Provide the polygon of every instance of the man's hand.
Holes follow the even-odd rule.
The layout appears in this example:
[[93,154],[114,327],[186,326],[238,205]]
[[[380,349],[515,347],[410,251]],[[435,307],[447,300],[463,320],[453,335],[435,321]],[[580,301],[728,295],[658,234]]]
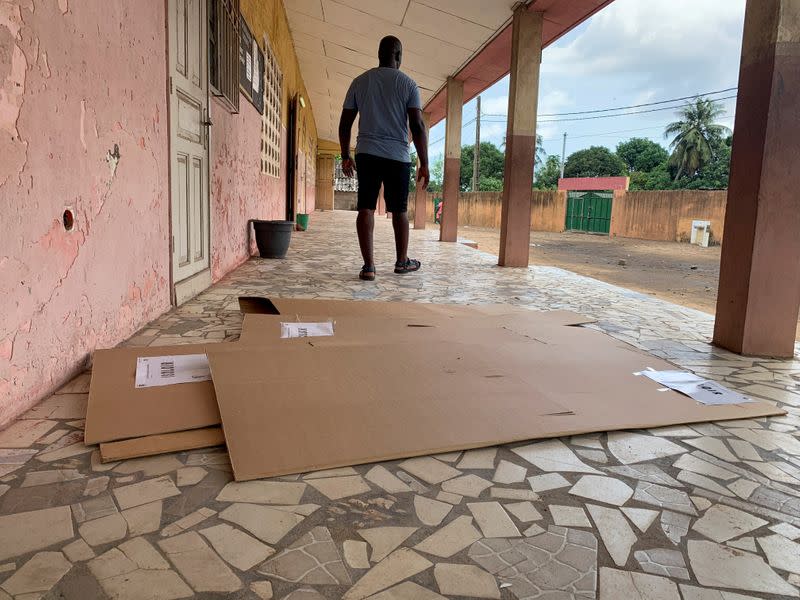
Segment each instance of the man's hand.
[[353,177],[355,170],[355,164],[352,158],[348,157],[342,160],[342,171],[346,177]]
[[421,186],[421,189],[426,190],[428,186],[429,182],[429,170],[428,166],[420,165],[417,169],[417,180],[418,186]]

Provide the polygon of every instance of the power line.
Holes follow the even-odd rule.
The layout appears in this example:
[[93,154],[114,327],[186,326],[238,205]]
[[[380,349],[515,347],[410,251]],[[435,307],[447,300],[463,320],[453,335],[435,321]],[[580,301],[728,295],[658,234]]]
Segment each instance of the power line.
[[[557,113],[545,113],[538,115],[542,117],[555,117],[602,113],[633,109],[659,105],[687,100],[705,96],[711,96],[738,90],[738,87],[733,87],[722,90],[696,94],[693,95],[654,102],[613,108],[599,109],[584,111]],[[508,118],[506,114],[495,114],[483,113],[483,116],[501,117]]]
[[[592,134],[587,134],[575,136],[571,136],[571,139],[580,139],[584,138],[608,136],[623,133],[628,133],[651,130],[658,129],[663,129],[664,126],[653,126],[651,127],[640,128],[621,130]],[[552,142],[561,141],[561,137],[556,138],[549,138],[541,140],[544,142]]]
[[[462,130],[466,128],[473,123],[477,122],[477,118],[473,118],[473,119],[467,122],[462,125]],[[445,140],[446,136],[443,136],[432,142],[429,142],[429,146],[432,146],[444,140]]]
[[[609,115],[603,114],[585,117],[577,117],[562,119],[549,119],[537,120],[538,123],[550,123],[569,122],[593,120],[613,118],[617,117],[637,115],[665,111],[674,110],[681,107],[674,106],[658,108],[639,111],[623,112]],[[487,120],[486,122],[502,123],[508,118],[502,115],[497,115],[505,118],[502,120]],[[736,95],[733,95],[715,99],[719,101],[736,98]]]

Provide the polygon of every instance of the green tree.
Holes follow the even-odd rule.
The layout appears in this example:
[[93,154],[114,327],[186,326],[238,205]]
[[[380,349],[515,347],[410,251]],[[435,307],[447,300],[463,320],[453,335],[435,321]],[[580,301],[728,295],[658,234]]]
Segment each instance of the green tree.
[[626,163],[618,156],[605,147],[599,146],[593,146],[587,149],[575,152],[568,157],[565,164],[565,177],[598,177],[621,176],[627,173]]
[[503,190],[503,178],[487,177],[482,175],[479,184],[479,191],[485,191],[498,192]]
[[[505,154],[491,142],[481,142],[480,147],[479,191],[485,191],[482,182],[492,180],[499,180],[501,189],[504,176]],[[462,192],[472,191],[472,181],[474,161],[474,145],[466,145],[462,147],[460,177],[460,188]],[[491,187],[497,187],[494,183]]]
[[669,154],[661,145],[646,138],[633,138],[625,142],[620,142],[617,146],[616,153],[625,163],[630,173],[643,172],[648,172],[654,169],[669,158]]
[[444,162],[443,157],[439,156],[432,164],[430,168],[430,180],[428,188],[428,191],[435,192],[441,192],[443,184],[443,174]]
[[711,162],[715,155],[714,150],[729,132],[728,128],[715,122],[720,117],[726,113],[721,104],[710,99],[700,97],[692,103],[688,103],[678,114],[682,119],[668,125],[665,130],[665,138],[673,137],[670,146],[673,151],[668,163],[675,171],[674,180],[678,181],[684,175],[691,177],[695,176],[703,167]]
[[416,177],[417,161],[417,157],[416,153],[412,152],[410,156],[411,164],[410,180],[409,189],[413,193],[416,189]]
[[544,166],[537,170],[535,179],[534,188],[539,189],[557,189],[558,183],[560,176],[561,163],[558,155],[548,155],[544,163]]
[[684,177],[678,182],[687,189],[727,189],[729,182],[731,148],[725,141],[721,141],[714,144],[712,158],[693,178]]
[[674,181],[668,165],[668,159],[666,159],[649,171],[635,171],[630,174],[630,182],[629,189],[634,191],[637,190],[665,190],[674,189],[677,185]]

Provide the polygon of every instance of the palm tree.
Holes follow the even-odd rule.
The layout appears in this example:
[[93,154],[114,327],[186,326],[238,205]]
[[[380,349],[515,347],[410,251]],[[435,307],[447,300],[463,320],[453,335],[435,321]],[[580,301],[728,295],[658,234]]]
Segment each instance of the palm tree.
[[[536,137],[535,153],[534,160],[534,165],[538,166],[542,165],[547,157],[543,144],[543,139],[541,135],[537,134]],[[501,148],[505,148],[506,142],[506,135],[501,143]]]
[[714,148],[730,132],[729,128],[714,122],[726,112],[722,105],[714,100],[699,97],[692,103],[688,103],[678,114],[682,119],[668,125],[665,130],[665,138],[674,136],[670,145],[673,151],[669,161],[670,166],[677,169],[675,182],[684,174],[694,175],[714,157]]
[[541,135],[537,134],[536,136],[535,159],[535,166],[541,166],[544,162],[547,157],[543,144],[543,139]]

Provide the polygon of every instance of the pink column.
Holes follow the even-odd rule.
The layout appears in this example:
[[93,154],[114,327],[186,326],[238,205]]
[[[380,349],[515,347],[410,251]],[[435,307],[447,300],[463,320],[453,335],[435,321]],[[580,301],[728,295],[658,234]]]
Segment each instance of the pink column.
[[451,77],[447,81],[447,103],[445,153],[443,181],[443,206],[440,230],[440,241],[451,242],[456,242],[458,233],[458,202],[460,189],[461,139],[463,96],[463,83]]
[[502,199],[501,234],[498,265],[512,267],[527,267],[529,263],[531,208],[536,139],[536,129],[540,66],[542,53],[542,13],[528,11],[526,6],[521,4],[514,12],[512,35],[512,52],[510,78],[504,183]]
[[[421,189],[419,185],[417,185],[415,193],[414,216],[414,229],[425,229],[426,225],[427,192]],[[425,112],[423,115],[426,131],[429,131],[430,113]],[[419,161],[417,161],[417,165],[419,165]]]
[[794,352],[796,326],[800,307],[800,164],[800,0],[749,0],[747,4],[737,106],[714,338],[715,344],[739,353],[762,356],[791,357]]

